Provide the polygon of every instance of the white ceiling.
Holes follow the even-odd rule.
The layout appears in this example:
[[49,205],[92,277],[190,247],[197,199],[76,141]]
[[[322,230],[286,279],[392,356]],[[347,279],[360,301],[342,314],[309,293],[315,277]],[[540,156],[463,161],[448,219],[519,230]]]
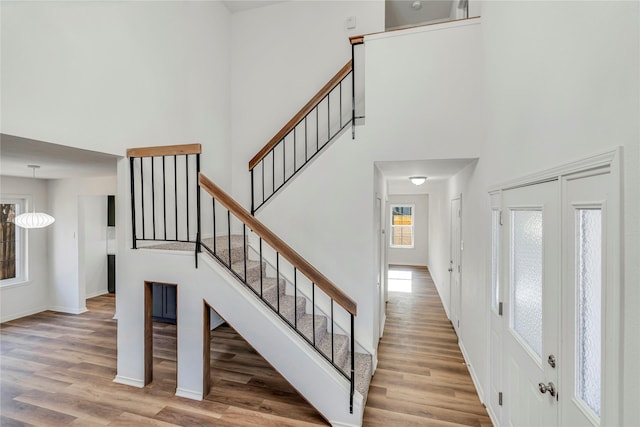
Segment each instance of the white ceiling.
[[427,192],[427,187],[423,186],[416,187],[409,181],[409,177],[414,176],[427,176],[427,182],[446,180],[455,175],[463,169],[477,160],[473,158],[467,159],[440,159],[420,160],[398,161],[384,161],[374,162],[379,169],[388,184],[390,194]]
[[36,172],[36,178],[43,179],[52,179],[99,176],[116,176],[116,163],[119,157],[110,154],[102,153],[33,140],[4,134],[0,134],[0,175],[24,177],[32,177],[33,171],[26,165],[37,165],[41,166]]

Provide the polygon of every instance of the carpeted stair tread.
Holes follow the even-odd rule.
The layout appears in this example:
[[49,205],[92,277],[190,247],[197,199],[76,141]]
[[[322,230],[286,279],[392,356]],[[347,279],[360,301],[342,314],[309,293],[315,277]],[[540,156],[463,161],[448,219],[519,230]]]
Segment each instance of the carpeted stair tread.
[[[263,275],[262,282],[262,296],[269,301],[272,301],[275,297],[277,291],[282,295],[286,294],[285,293],[286,286],[286,282],[284,279],[280,279],[279,289],[277,285],[277,281],[275,278],[265,277]],[[260,278],[257,280],[249,283],[252,289],[260,296]]]
[[[354,360],[355,362],[355,376],[356,374],[355,389],[362,394],[366,403],[366,399],[368,392],[372,374],[372,356],[369,354],[360,353],[356,352]],[[350,355],[349,353],[342,367],[345,372],[350,375],[351,366]]]
[[[333,362],[338,366],[342,367],[349,354],[350,342],[349,337],[337,333],[333,335]],[[331,360],[331,333],[326,333],[323,337],[317,344],[318,349],[323,353]],[[349,374],[349,370],[344,372]]]
[[[313,342],[312,328],[313,328],[313,315],[305,313],[298,321],[298,330],[306,337]],[[319,343],[326,333],[327,329],[327,317],[320,315],[315,315],[315,333],[316,343]]]

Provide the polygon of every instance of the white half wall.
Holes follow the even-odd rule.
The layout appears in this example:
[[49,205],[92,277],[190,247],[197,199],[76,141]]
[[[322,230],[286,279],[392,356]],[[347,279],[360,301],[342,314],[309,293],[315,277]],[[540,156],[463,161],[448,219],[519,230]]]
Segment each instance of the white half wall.
[[[420,266],[426,266],[428,263],[429,241],[429,198],[427,194],[415,195],[403,195],[395,194],[389,196],[389,211],[387,215],[388,220],[391,221],[390,212],[392,205],[411,205],[415,207],[414,218],[414,248],[399,248],[389,247],[388,252],[388,260],[389,264]],[[391,233],[391,224],[388,225],[389,233],[386,240],[386,245],[390,245]]]
[[[22,283],[0,287],[0,323],[39,312],[47,309],[49,304],[49,284],[50,274],[48,250],[51,228],[26,230],[25,234],[27,242],[28,281]],[[0,176],[0,192],[2,196],[13,197],[26,197],[28,210],[34,202],[38,210],[47,212],[48,200],[48,188],[46,180],[37,179]]]

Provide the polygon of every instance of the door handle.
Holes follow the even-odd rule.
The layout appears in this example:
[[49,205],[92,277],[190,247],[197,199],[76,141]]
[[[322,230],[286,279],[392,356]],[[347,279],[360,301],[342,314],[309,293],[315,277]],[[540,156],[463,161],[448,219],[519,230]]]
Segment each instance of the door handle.
[[553,397],[555,397],[557,393],[555,386],[553,382],[549,382],[547,386],[543,383],[539,383],[539,391],[543,394],[547,392]]
[[547,361],[549,365],[553,368],[557,367],[556,366],[556,360],[554,355],[549,355]]

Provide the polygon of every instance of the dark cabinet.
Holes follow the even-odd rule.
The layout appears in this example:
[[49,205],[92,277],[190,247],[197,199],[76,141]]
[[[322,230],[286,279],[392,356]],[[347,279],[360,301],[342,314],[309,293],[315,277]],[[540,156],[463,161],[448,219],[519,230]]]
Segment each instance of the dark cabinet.
[[170,285],[154,283],[152,286],[153,312],[153,321],[176,324],[177,322],[177,287],[173,285]]
[[115,274],[116,269],[115,268],[115,255],[111,254],[107,254],[108,268],[107,276],[108,282],[108,293],[115,293],[116,289],[115,290],[116,285]]

